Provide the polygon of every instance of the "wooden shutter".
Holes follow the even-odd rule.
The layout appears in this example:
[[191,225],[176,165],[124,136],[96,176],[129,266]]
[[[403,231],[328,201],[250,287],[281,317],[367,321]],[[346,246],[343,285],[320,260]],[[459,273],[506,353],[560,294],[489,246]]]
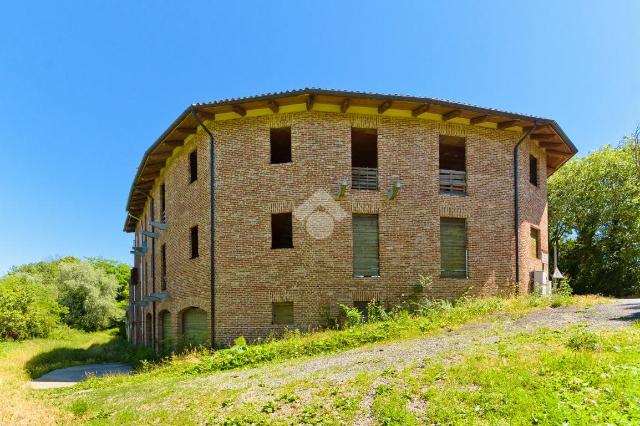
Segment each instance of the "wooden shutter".
[[372,276],[379,276],[379,250],[378,227],[378,215],[354,215],[352,220],[353,234],[353,275],[369,277]]
[[272,324],[294,324],[293,309],[293,302],[279,302],[277,303],[272,303]]
[[441,276],[446,277],[467,278],[467,258],[466,235],[466,222],[464,219],[452,218],[441,218],[440,227],[441,269]]
[[204,310],[196,308],[188,308],[183,315],[183,338],[185,343],[194,344],[201,344],[207,341],[208,337],[207,314]]
[[540,234],[538,229],[532,228],[531,227],[530,234],[530,248],[531,256],[535,258],[539,258],[540,248]]
[[171,318],[170,313],[165,311],[166,312],[162,312],[160,316],[162,328],[162,344],[165,349],[170,348],[172,339],[171,328]]

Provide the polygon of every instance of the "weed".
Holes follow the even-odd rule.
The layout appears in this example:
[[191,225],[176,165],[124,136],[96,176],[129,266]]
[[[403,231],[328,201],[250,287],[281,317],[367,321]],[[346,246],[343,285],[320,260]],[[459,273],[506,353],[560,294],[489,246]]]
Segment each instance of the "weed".
[[596,350],[599,345],[599,339],[597,335],[592,332],[585,330],[578,330],[571,335],[567,340],[565,344],[568,348],[578,351],[592,351]]

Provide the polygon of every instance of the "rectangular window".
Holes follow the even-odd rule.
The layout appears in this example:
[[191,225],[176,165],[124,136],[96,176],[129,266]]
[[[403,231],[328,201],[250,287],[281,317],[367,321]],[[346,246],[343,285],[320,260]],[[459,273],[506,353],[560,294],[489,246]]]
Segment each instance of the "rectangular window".
[[529,177],[530,183],[536,186],[538,185],[538,162],[537,158],[530,154],[529,159]]
[[377,132],[377,129],[362,129],[352,128],[351,133],[352,179],[352,189],[378,190]]
[[199,255],[199,245],[198,230],[198,226],[195,226],[191,228],[190,232],[191,254],[191,258],[197,258]]
[[440,193],[455,195],[464,195],[466,191],[466,139],[462,137],[439,135],[439,171]]
[[196,181],[198,177],[198,172],[197,151],[195,150],[189,154],[189,163],[190,179],[190,183],[192,183]]
[[274,128],[270,129],[270,141],[271,163],[272,164],[288,163],[292,161],[291,144],[291,130],[290,126],[285,128]]
[[271,217],[272,243],[272,249],[293,248],[292,233],[293,235],[292,226],[292,213],[280,213],[276,214],[272,214]]
[[289,325],[294,323],[293,306],[293,302],[273,302],[272,305],[272,324],[277,325]]
[[166,223],[166,189],[165,184],[162,184],[160,188],[160,204],[161,210],[160,215],[160,221],[164,223],[165,221]]
[[540,258],[541,256],[540,243],[540,231],[537,229],[532,227],[530,231],[530,237],[531,235],[530,244],[530,250],[531,256],[535,258]]
[[353,215],[352,221],[353,241],[353,276],[358,277],[375,277],[380,275],[379,266],[379,246],[378,223],[378,215]]
[[161,291],[165,291],[167,288],[167,272],[166,251],[166,245],[162,243],[161,250]]
[[467,257],[467,239],[466,220],[457,218],[440,218],[440,244],[441,266],[441,276],[452,278],[468,278]]

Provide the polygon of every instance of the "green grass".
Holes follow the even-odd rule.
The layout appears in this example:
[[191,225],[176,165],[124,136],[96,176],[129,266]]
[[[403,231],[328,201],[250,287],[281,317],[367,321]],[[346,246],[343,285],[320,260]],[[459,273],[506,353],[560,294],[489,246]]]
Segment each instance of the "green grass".
[[[0,390],[5,391],[6,375],[14,374],[13,388],[20,388],[20,382],[51,369],[88,362],[127,361],[137,362],[138,372],[134,375],[89,380],[72,388],[24,393],[11,392],[7,398],[22,398],[25,416],[39,415],[31,422],[38,423],[44,419],[60,423],[121,424],[145,423],[152,419],[159,424],[349,424],[365,413],[381,424],[423,424],[426,418],[440,419],[440,423],[457,422],[459,413],[442,400],[443,412],[438,411],[436,402],[424,403],[430,381],[456,378],[454,372],[435,360],[428,360],[423,367],[404,372],[386,371],[361,374],[339,385],[314,375],[301,379],[287,378],[282,368],[300,363],[301,359],[377,343],[425,336],[478,320],[500,321],[522,316],[535,309],[572,304],[587,306],[604,301],[598,298],[570,297],[550,299],[524,297],[515,299],[464,299],[455,303],[434,303],[413,314],[398,312],[385,321],[363,324],[344,330],[330,330],[306,334],[292,332],[280,339],[247,346],[243,344],[221,351],[199,350],[165,359],[158,363],[138,362],[146,355],[109,332],[90,334],[68,331],[52,339],[0,344]],[[240,378],[235,380],[232,372],[226,387],[212,383],[205,377],[217,372],[244,369],[258,366],[262,368],[255,373],[261,382],[260,392],[268,395],[267,399],[254,397],[257,391]],[[562,351],[593,353],[607,347],[599,341],[593,347],[588,336],[577,337],[557,336]],[[5,415],[0,411],[0,421],[22,419]],[[279,377],[284,379],[274,384],[271,380]],[[455,403],[467,407],[463,401]]]
[[[440,301],[420,306],[411,314],[406,310],[400,310],[389,315],[389,320],[362,324],[342,330],[329,330],[304,334],[295,331],[285,334],[284,338],[253,345],[239,344],[228,349],[199,353],[197,362],[190,361],[183,367],[185,372],[196,374],[210,373],[246,367],[252,367],[268,363],[309,356],[313,356],[341,351],[375,343],[422,336],[446,328],[453,328],[499,311],[514,316],[524,315],[533,309],[550,306],[557,307],[575,303],[589,304],[596,303],[597,299],[557,296],[549,298],[527,296],[518,298],[501,298],[497,297],[479,298],[463,298],[453,302]],[[172,363],[171,369],[180,368],[180,361]]]

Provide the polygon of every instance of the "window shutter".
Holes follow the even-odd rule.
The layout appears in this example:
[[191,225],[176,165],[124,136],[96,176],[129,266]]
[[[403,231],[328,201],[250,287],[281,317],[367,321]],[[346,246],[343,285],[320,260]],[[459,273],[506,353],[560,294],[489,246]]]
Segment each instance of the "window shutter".
[[440,233],[441,263],[441,274],[443,277],[466,278],[467,274],[466,222],[464,219],[450,218],[441,218]]
[[279,303],[272,303],[272,324],[294,324],[293,309],[293,302],[281,302]]
[[378,215],[354,215],[352,223],[353,229],[353,275],[369,277],[372,276],[379,276],[379,248],[378,225]]
[[207,341],[208,337],[207,314],[204,310],[196,308],[188,308],[183,315],[183,336],[185,343],[196,344],[201,344]]

